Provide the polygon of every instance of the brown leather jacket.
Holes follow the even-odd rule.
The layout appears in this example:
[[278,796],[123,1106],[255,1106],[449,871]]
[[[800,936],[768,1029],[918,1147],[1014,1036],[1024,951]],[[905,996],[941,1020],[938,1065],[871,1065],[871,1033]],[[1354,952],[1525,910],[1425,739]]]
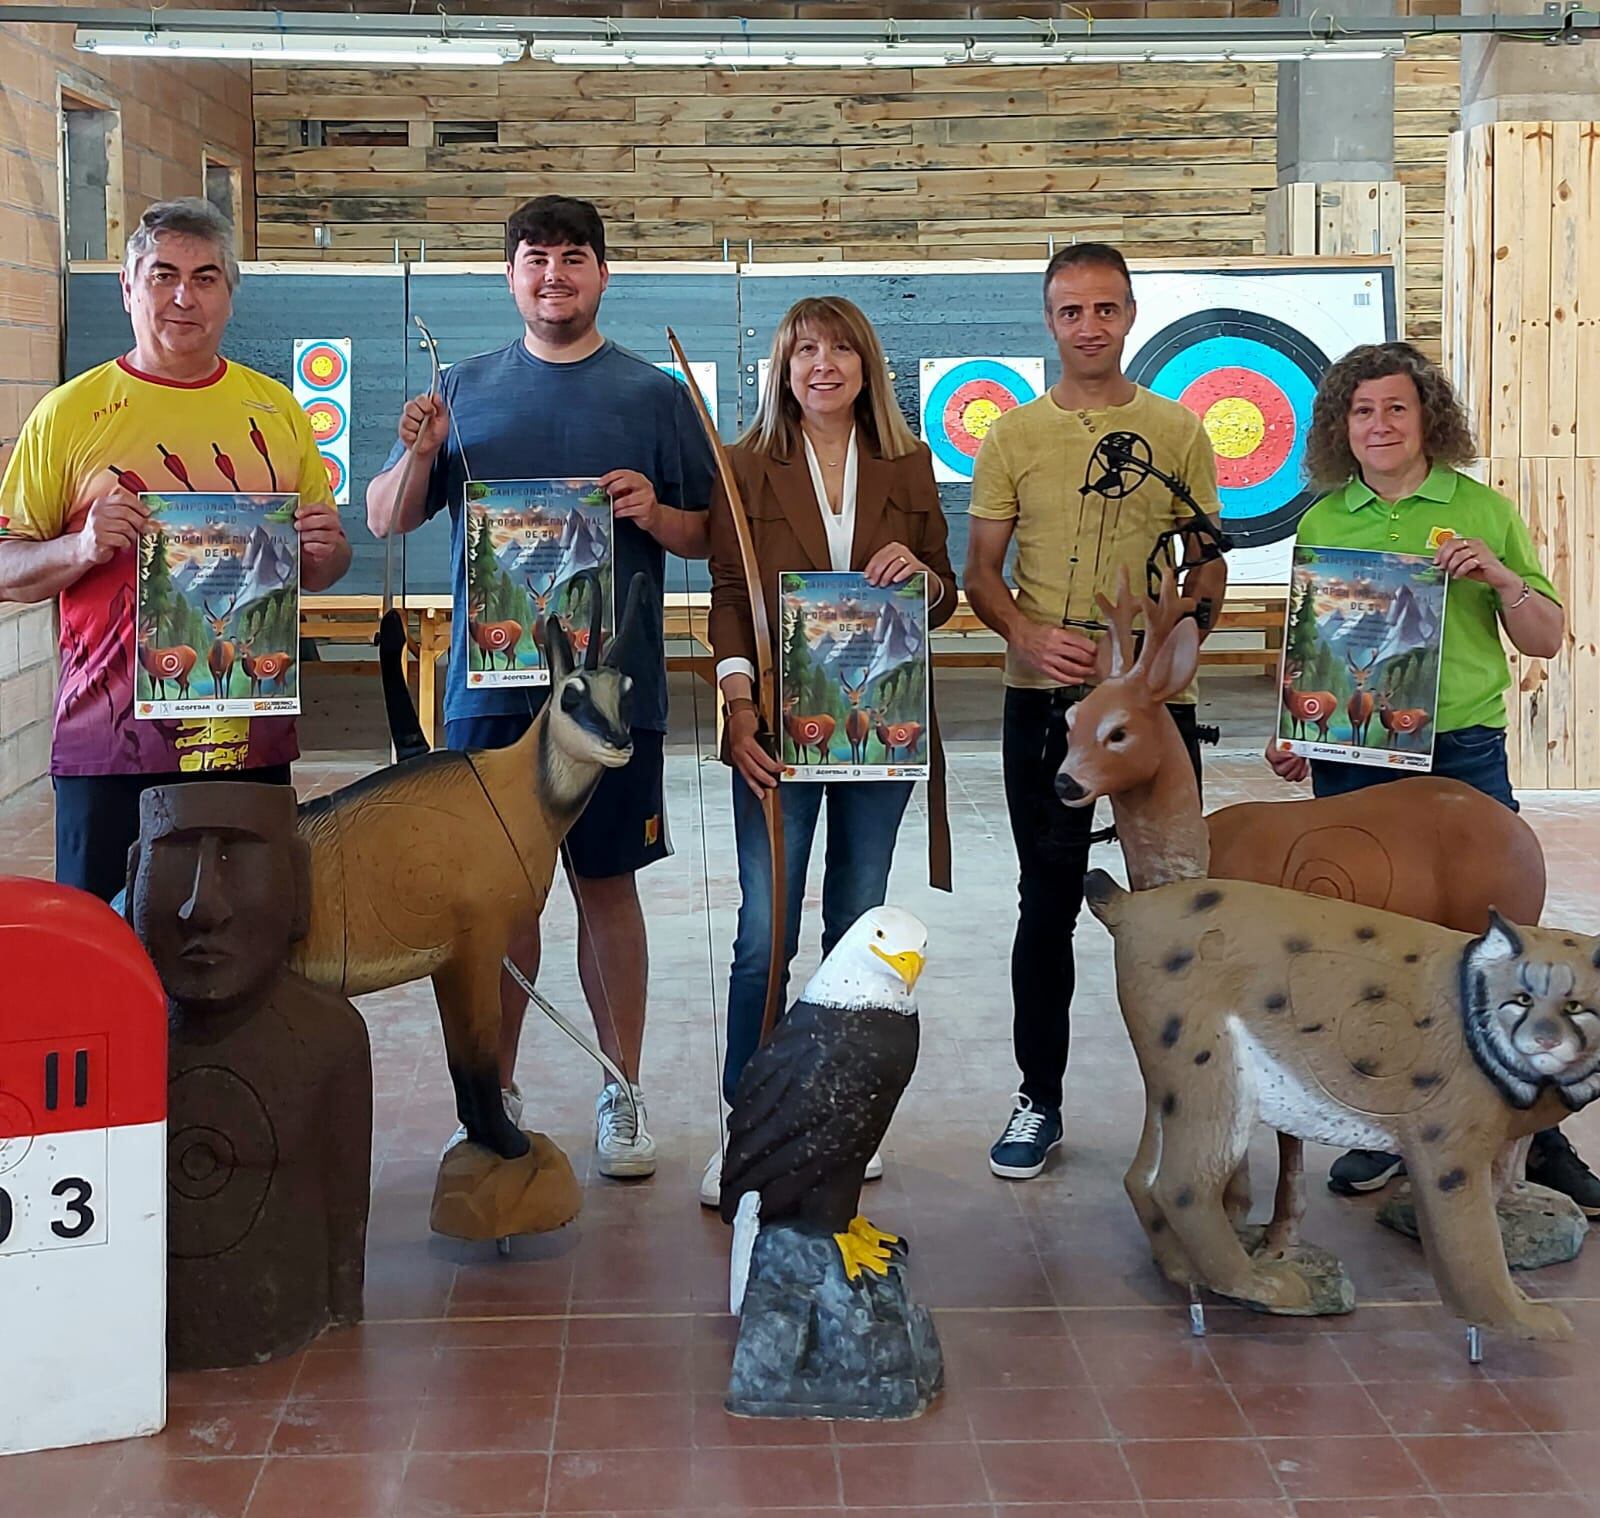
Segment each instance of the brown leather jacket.
[[[927,565],[944,589],[929,585],[930,627],[942,625],[957,609],[957,587],[947,548],[947,529],[926,444],[904,457],[888,461],[876,453],[864,437],[858,435],[857,498],[851,569],[863,570],[880,548],[899,541]],[[778,629],[778,577],[781,572],[831,569],[828,543],[804,453],[786,462],[737,446],[728,450],[733,472],[748,515],[770,627]],[[746,580],[729,504],[719,482],[713,492],[710,520],[710,567],[712,588],[709,634],[715,659],[743,658],[757,665]],[[951,850],[946,797],[945,767],[930,670],[930,775],[929,786],[930,882],[937,888],[951,890]]]

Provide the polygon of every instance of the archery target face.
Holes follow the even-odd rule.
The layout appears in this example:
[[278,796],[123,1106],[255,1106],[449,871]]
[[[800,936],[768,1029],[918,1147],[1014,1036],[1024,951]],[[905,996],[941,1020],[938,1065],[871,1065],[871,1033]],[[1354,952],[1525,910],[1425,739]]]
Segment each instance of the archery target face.
[[330,390],[340,385],[348,372],[348,346],[333,342],[315,341],[307,344],[297,357],[296,374],[301,383],[312,390]]
[[306,413],[320,455],[325,466],[337,506],[349,503],[351,376],[351,339],[345,338],[328,339],[298,339],[294,340],[293,395]]
[[1137,314],[1124,372],[1156,393],[1186,405],[1202,421],[1215,454],[1223,525],[1236,544],[1228,559],[1233,583],[1283,583],[1288,579],[1293,538],[1301,516],[1317,496],[1303,478],[1305,446],[1316,390],[1330,364],[1358,345],[1394,338],[1391,304],[1384,276],[1372,270],[1314,269],[1265,274],[1140,273],[1135,276]]
[[946,483],[971,482],[976,454],[994,421],[1007,411],[1038,398],[1044,391],[1044,363],[1042,358],[924,358],[919,365],[921,431],[932,452],[935,478]]
[[331,397],[321,396],[310,401],[304,408],[312,427],[313,435],[320,449],[325,449],[343,437],[348,425],[348,417],[343,407]]
[[[717,387],[718,367],[716,362],[691,362],[689,367],[709,410],[714,427],[719,423]],[[675,361],[657,362],[656,368],[670,375],[680,383],[685,383],[682,371]]]
[[1243,549],[1292,537],[1298,520],[1315,496],[1303,479],[1304,448],[1317,386],[1330,361],[1319,347],[1288,325],[1262,313],[1217,307],[1194,313],[1167,326],[1140,349],[1128,376],[1160,395],[1180,402],[1201,419],[1216,455],[1223,527]]

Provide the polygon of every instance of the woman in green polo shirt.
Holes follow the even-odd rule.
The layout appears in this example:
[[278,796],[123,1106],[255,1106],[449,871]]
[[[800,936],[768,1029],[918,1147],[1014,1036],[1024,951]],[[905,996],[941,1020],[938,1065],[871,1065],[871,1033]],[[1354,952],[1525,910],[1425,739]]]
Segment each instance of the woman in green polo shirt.
[[[1449,577],[1431,772],[1457,779],[1517,810],[1507,770],[1505,692],[1512,681],[1500,631],[1524,654],[1541,659],[1557,655],[1565,637],[1564,616],[1554,588],[1540,567],[1526,526],[1512,501],[1459,471],[1476,456],[1470,427],[1446,376],[1415,347],[1399,342],[1358,347],[1328,370],[1316,395],[1305,464],[1312,483],[1328,491],[1300,520],[1296,541],[1320,547],[1345,547],[1431,555]],[[1528,1161],[1528,1178],[1569,1194],[1589,1216],[1600,1216],[1600,1184],[1555,1128],[1538,1135]],[[1281,753],[1268,741],[1267,762],[1287,781],[1310,779],[1316,796],[1328,796],[1398,779],[1403,772]],[[1329,1188],[1342,1194],[1377,1190],[1402,1170],[1399,1155],[1353,1150],[1334,1163]]]

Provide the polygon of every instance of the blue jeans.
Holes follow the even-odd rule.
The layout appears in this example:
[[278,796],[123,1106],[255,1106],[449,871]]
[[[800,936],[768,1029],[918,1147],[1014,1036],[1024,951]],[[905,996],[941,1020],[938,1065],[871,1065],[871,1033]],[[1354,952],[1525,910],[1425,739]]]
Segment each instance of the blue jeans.
[[[1505,730],[1481,725],[1437,734],[1431,774],[1461,781],[1515,811],[1520,810],[1509,783]],[[1419,773],[1332,761],[1313,760],[1311,765],[1313,790],[1317,797],[1338,795]]]
[[[822,902],[822,952],[825,957],[864,911],[884,903],[898,829],[912,791],[911,781],[779,783],[778,794],[784,826],[786,915],[783,997],[787,1006],[788,969],[797,950],[808,863],[819,817],[826,799],[828,819]],[[772,932],[772,902],[770,851],[761,805],[737,771],[731,777],[741,897],[729,990],[727,1046],[723,1076],[723,1097],[731,1105],[741,1072],[760,1042]]]

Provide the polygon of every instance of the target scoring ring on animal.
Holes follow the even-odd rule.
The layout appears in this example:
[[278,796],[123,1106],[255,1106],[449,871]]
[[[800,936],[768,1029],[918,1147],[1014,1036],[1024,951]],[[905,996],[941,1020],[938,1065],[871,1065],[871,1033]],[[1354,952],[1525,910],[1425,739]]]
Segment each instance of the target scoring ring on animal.
[[299,377],[306,386],[318,390],[329,390],[339,385],[346,378],[347,364],[345,356],[338,348],[326,343],[315,343],[303,350],[298,362]]
[[309,402],[304,409],[312,428],[314,439],[319,447],[324,449],[337,442],[342,438],[348,426],[348,415],[344,407],[332,397],[322,396]]
[[924,359],[921,365],[923,434],[934,456],[936,472],[951,481],[971,480],[974,460],[993,423],[1004,413],[1039,397],[1043,388],[1042,360],[971,358],[954,360]]
[[243,1240],[256,1223],[267,1199],[278,1157],[277,1139],[270,1115],[256,1090],[234,1072],[215,1066],[199,1066],[182,1072],[170,1083],[172,1109],[186,1114],[185,1120],[168,1134],[167,1163],[170,1253],[183,1259],[200,1259],[222,1254]]
[[1180,402],[1202,420],[1216,456],[1223,526],[1239,547],[1258,546],[1288,538],[1317,494],[1303,480],[1304,451],[1317,387],[1330,362],[1315,342],[1285,323],[1262,313],[1215,307],[1173,321],[1140,349],[1129,368],[1129,377],[1158,394]]

